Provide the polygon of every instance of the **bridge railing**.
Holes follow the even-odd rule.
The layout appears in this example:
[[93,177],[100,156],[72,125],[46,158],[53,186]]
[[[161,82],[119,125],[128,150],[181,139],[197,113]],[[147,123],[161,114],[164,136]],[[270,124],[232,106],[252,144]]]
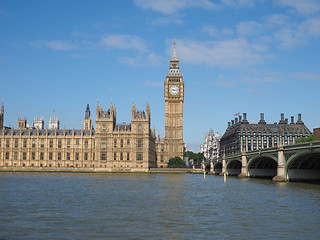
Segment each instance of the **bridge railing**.
[[[284,150],[303,149],[307,149],[311,147],[311,148],[320,147],[320,141],[312,141],[314,142],[299,143],[287,145],[284,145],[282,146]],[[267,153],[272,153],[277,152],[278,147],[274,147],[259,149],[251,151],[246,152],[246,154],[247,156],[260,154]],[[237,153],[235,154],[234,154],[226,156],[226,160],[238,159],[241,158],[242,153]],[[219,158],[218,162],[222,162],[222,158]]]
[[284,150],[299,149],[304,149],[312,147],[320,147],[320,141],[315,141],[311,142],[299,143],[288,145],[284,145]]

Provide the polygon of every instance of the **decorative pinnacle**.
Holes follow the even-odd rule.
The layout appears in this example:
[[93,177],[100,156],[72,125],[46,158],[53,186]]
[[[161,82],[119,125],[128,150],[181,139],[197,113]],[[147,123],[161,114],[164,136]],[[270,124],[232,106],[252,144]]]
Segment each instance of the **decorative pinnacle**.
[[171,61],[179,61],[179,59],[176,53],[176,41],[174,37],[174,46],[173,53],[171,59]]

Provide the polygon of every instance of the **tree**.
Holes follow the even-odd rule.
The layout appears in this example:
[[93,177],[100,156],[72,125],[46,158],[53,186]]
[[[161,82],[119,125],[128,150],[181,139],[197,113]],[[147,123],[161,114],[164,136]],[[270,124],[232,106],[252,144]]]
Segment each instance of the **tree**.
[[204,154],[200,152],[199,153],[195,153],[191,151],[185,151],[184,155],[186,158],[187,156],[189,160],[193,159],[194,161],[194,165],[196,165],[196,166],[200,164],[204,158]]
[[168,167],[184,167],[182,168],[186,167],[185,162],[179,157],[174,157],[170,159],[168,163]]
[[317,140],[314,135],[311,134],[310,136],[306,137],[301,137],[296,140],[295,143],[303,143],[308,142],[317,141]]

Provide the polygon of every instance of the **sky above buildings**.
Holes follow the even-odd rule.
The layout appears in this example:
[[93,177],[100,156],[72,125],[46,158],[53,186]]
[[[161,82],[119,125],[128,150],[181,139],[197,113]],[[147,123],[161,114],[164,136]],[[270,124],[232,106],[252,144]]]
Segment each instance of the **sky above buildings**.
[[151,128],[156,127],[156,133],[164,137],[164,99],[163,86],[173,48],[173,39],[176,38],[176,49],[185,83],[184,122],[184,140],[192,151],[198,151],[205,135],[211,128],[222,135],[226,130],[227,122],[234,118],[236,113],[247,113],[247,119],[252,122],[259,121],[260,113],[264,113],[267,123],[279,122],[281,112],[288,118],[302,114],[302,119],[310,130],[320,126],[320,0],[314,0],[184,0],[80,1],[76,0],[60,1],[22,1],[0,0],[0,99],[5,105],[5,125],[17,126],[17,119],[26,117],[31,126],[34,118],[44,116],[46,127],[50,116],[59,116],[61,127],[82,129],[86,104],[90,105],[92,117],[95,121],[95,108],[98,100],[105,110],[109,108],[111,101],[117,106],[117,123],[131,122],[131,108],[133,101],[139,110],[144,110],[148,101],[151,108]]

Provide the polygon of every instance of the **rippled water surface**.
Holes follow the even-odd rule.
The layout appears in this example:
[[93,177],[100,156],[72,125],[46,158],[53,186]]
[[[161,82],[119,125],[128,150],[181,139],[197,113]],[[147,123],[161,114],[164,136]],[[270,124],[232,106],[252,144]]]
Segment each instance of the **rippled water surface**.
[[293,183],[274,184],[269,180],[243,180],[236,178],[228,178],[226,184],[219,176],[209,176],[186,174],[70,174],[24,173],[0,173],[0,240],[19,239],[215,239],[320,239],[320,185]]

